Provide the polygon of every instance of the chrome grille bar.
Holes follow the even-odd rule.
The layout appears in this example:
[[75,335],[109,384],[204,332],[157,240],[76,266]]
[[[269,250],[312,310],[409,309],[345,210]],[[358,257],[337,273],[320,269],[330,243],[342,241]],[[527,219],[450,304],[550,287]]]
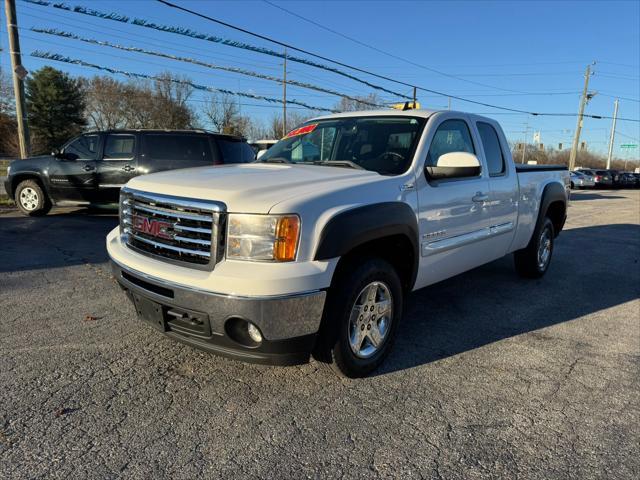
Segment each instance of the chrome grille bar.
[[194,268],[212,270],[224,251],[224,228],[226,212],[226,206],[220,202],[206,201],[138,191],[125,187],[121,191],[120,216],[121,235],[124,243],[130,248],[144,254],[166,261],[179,264],[187,264]]

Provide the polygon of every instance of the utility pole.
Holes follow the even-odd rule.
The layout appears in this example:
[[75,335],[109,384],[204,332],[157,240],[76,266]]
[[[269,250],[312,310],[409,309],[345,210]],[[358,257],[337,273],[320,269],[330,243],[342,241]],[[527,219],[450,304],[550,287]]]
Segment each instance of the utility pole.
[[29,137],[24,94],[24,79],[28,73],[21,64],[21,59],[15,3],[15,0],[5,0],[5,8],[7,27],[9,39],[9,45],[12,67],[12,72],[15,102],[16,104],[16,117],[18,129],[20,151],[20,155],[23,159],[29,157]]
[[524,136],[522,154],[521,163],[524,164],[525,162],[526,147],[527,143],[528,131],[528,121],[525,125]]
[[448,110],[451,110],[451,97],[448,97]]
[[284,52],[284,56],[283,85],[283,129],[282,136],[284,137],[287,133],[287,118],[286,105],[287,101],[286,98],[287,76],[287,52],[285,48]]
[[613,115],[612,126],[609,143],[608,155],[607,160],[606,169],[611,169],[611,164],[615,135],[617,115],[619,102],[617,98],[614,103],[614,111]]
[[569,162],[569,170],[571,171],[575,168],[575,164],[582,126],[583,124],[583,116],[585,107],[592,96],[588,92],[589,79],[591,75],[591,65],[588,65],[585,73],[585,81],[580,103],[578,117]]
[[414,85],[413,90],[413,109],[416,109],[417,107],[417,89]]

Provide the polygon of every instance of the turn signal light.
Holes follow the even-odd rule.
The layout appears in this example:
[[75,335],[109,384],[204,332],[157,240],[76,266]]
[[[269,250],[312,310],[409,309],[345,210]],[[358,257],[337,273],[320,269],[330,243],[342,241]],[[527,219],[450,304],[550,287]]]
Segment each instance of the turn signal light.
[[278,261],[291,261],[295,260],[297,249],[300,230],[300,219],[296,216],[284,216],[279,218],[276,228],[276,240],[274,248],[274,258]]

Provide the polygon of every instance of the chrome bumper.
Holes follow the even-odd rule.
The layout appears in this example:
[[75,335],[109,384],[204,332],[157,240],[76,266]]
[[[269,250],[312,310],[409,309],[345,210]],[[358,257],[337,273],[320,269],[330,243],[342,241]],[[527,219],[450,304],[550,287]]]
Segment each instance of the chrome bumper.
[[[176,339],[205,350],[246,361],[273,364],[287,364],[300,363],[307,360],[315,342],[315,338],[319,329],[325,302],[326,292],[321,290],[283,296],[241,297],[208,292],[170,283],[123,266],[112,260],[111,264],[115,279],[135,303],[135,298],[144,298],[156,303],[165,310],[192,313],[201,316],[206,324],[201,330],[190,330],[168,322],[166,334]],[[238,318],[249,321],[260,329],[264,340],[259,346],[247,346],[233,340],[228,334],[226,326],[229,320]]]

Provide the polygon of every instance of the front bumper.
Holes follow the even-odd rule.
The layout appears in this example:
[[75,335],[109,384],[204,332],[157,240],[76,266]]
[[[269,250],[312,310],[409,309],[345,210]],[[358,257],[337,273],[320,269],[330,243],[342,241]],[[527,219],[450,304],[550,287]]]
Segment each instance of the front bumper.
[[[161,329],[166,335],[197,348],[228,357],[248,362],[276,365],[289,365],[307,362],[314,345],[325,302],[326,292],[322,290],[281,296],[241,297],[204,291],[176,285],[125,267],[111,260],[112,268],[115,278],[135,305],[138,313],[144,316],[142,304],[153,304],[162,317]],[[258,327],[264,339],[259,345],[246,345],[233,338],[229,325],[238,319],[251,322]]]

